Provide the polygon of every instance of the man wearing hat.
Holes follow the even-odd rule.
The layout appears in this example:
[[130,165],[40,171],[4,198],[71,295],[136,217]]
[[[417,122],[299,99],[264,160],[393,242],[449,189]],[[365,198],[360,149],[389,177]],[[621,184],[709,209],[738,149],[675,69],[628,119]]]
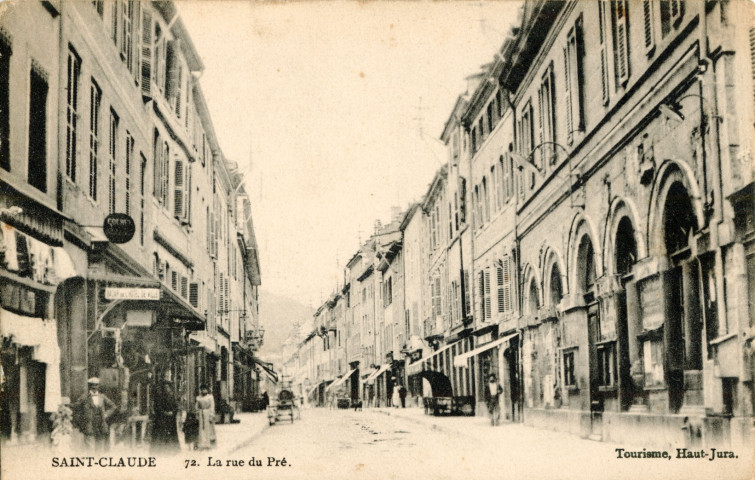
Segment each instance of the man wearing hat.
[[85,445],[90,449],[97,451],[103,450],[108,444],[109,434],[109,428],[107,420],[115,410],[115,405],[106,395],[99,393],[100,382],[99,378],[93,377],[88,380],[89,393],[78,401],[75,410],[75,426],[85,435]]
[[490,416],[491,421],[491,425],[495,426],[499,424],[500,420],[500,413],[501,413],[499,400],[500,396],[504,391],[498,382],[495,374],[490,374],[488,378],[488,382],[485,386],[485,399]]

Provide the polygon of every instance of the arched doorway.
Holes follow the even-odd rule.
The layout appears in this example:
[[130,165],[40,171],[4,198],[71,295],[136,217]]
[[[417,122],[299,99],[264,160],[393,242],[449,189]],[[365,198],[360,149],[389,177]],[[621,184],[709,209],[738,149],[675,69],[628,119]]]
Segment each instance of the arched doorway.
[[592,241],[586,233],[581,237],[577,251],[577,263],[576,278],[578,292],[582,294],[587,314],[588,339],[589,393],[589,397],[591,417],[591,434],[597,437],[602,437],[602,415],[604,408],[604,393],[601,388],[608,379],[602,377],[603,370],[599,366],[601,361],[605,361],[606,357],[610,358],[611,352],[606,349],[606,345],[600,344],[601,334],[600,313],[595,291],[596,277],[595,254]]
[[631,364],[629,346],[629,331],[627,307],[627,297],[626,286],[628,282],[632,280],[632,269],[637,257],[637,245],[635,237],[635,231],[631,221],[628,217],[624,216],[619,221],[615,234],[614,257],[614,264],[619,288],[616,292],[616,324],[618,332],[618,359],[620,398],[620,410],[626,410],[630,408],[637,389],[641,389],[641,385],[633,385],[631,375]]
[[668,388],[669,410],[677,413],[683,404],[702,404],[702,329],[697,260],[692,258],[689,244],[695,230],[695,216],[688,191],[682,183],[677,181],[669,187],[663,209],[662,223],[664,247],[670,268],[664,274],[665,322],[664,342],[666,346],[666,380]]

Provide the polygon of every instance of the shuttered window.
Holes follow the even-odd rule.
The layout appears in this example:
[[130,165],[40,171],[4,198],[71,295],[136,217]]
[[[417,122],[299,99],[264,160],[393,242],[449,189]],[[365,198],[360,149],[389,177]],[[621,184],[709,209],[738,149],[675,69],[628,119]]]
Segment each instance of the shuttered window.
[[644,44],[647,55],[652,55],[655,45],[655,30],[656,2],[653,0],[643,0],[643,10],[644,32]]
[[225,293],[225,303],[224,308],[226,312],[230,311],[230,299],[229,284],[229,280],[227,276],[226,276],[224,285]]
[[[555,142],[555,99],[553,86],[554,82],[553,73],[553,66],[551,62],[541,79],[541,85],[538,93],[539,99],[539,140],[543,147],[539,150],[541,157],[539,164],[540,169],[544,167],[546,163],[554,163],[556,158],[555,152],[551,142]],[[549,162],[543,160],[549,158]]]
[[79,116],[78,111],[79,102],[78,100],[79,80],[81,69],[81,59],[71,46],[69,48],[67,66],[67,75],[66,94],[67,98],[66,119],[66,174],[72,182],[76,182],[77,167],[78,121]]
[[498,312],[502,313],[506,311],[505,305],[504,286],[503,282],[504,278],[503,272],[503,268],[502,264],[498,264],[496,267],[497,294]]
[[567,34],[567,44],[564,49],[565,99],[567,138],[567,143],[571,144],[574,139],[573,135],[575,131],[584,131],[584,117],[583,92],[584,84],[582,34],[582,21],[581,16]]
[[479,321],[484,321],[485,317],[485,284],[484,271],[478,271],[478,288],[479,298],[478,309]]
[[142,27],[141,32],[142,36],[141,51],[141,89],[143,98],[148,99],[152,99],[152,79],[153,61],[152,54],[153,48],[152,41],[153,37],[152,26],[152,15],[150,9],[146,8],[142,10]]
[[196,282],[190,282],[189,285],[189,304],[195,308],[198,308],[199,304],[199,284]]
[[181,297],[186,298],[184,299],[188,298],[188,281],[187,277],[183,276],[181,278],[181,286],[180,293]]
[[467,316],[471,315],[472,310],[471,301],[471,290],[472,286],[470,283],[470,276],[468,270],[464,270],[464,286],[463,291],[465,306],[465,310],[464,315]]
[[174,167],[174,215],[177,219],[182,220],[185,218],[186,188],[186,173],[185,162],[182,160],[176,160]]
[[222,315],[226,313],[225,310],[225,300],[224,277],[224,273],[220,271],[219,276],[219,286],[218,290],[219,294],[218,307],[220,311],[218,313]]
[[484,273],[485,275],[484,279],[485,285],[484,295],[485,301],[485,314],[484,318],[487,320],[491,319],[492,315],[492,310],[491,306],[492,302],[491,297],[491,288],[490,267],[486,268]]
[[598,11],[599,24],[600,65],[601,85],[602,104],[607,106],[609,99],[608,53],[607,12],[607,4],[606,0],[598,0],[599,13]]
[[613,26],[614,56],[615,73],[617,84],[625,84],[628,80],[630,74],[629,55],[629,42],[628,33],[629,29],[628,16],[628,6],[626,0],[619,0],[612,3],[613,16],[612,14]]

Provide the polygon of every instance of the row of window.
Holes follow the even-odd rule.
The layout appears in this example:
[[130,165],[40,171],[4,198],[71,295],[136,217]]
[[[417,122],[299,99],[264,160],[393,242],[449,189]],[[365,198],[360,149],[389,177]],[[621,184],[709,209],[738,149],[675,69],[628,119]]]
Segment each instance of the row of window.
[[111,3],[97,1],[91,2],[102,19],[107,15],[111,18],[109,29],[113,41],[121,59],[132,75],[136,85],[140,87],[145,98],[153,98],[152,88],[162,95],[181,125],[185,128],[191,139],[196,154],[204,167],[211,154],[206,134],[198,118],[192,99],[192,78],[187,65],[181,54],[181,41],[177,39],[169,39],[163,25],[153,17],[151,10],[140,2],[131,0],[116,0]]
[[496,163],[490,166],[489,174],[482,176],[482,180],[474,189],[474,198],[476,213],[476,228],[482,228],[486,223],[490,222],[495,213],[503,209],[508,202],[514,195],[514,173],[511,155],[500,155]]
[[[557,95],[557,85],[553,61],[546,67],[540,78],[540,85],[536,95],[537,109],[537,119],[532,99],[525,100],[517,117],[517,150],[537,168],[528,170],[529,178],[520,185],[531,189],[535,186],[538,172],[542,174],[559,160],[558,141],[570,147],[574,141],[574,133],[585,130],[585,86],[586,74],[584,65],[585,49],[582,15],[568,31],[563,49],[563,95]],[[603,106],[609,103],[611,82],[616,89],[625,87],[630,76],[629,13],[629,2],[622,0],[609,2],[600,0],[598,4],[601,99]],[[653,55],[659,31],[662,40],[680,23],[684,9],[683,2],[671,0],[644,0],[642,4],[644,23],[644,44],[648,57]],[[494,128],[503,111],[500,90],[483,111],[470,131],[470,148],[473,156],[487,136]],[[488,219],[489,209],[484,208],[490,201],[485,199],[485,177],[475,188],[478,211],[480,218]],[[563,113],[565,132],[557,133],[557,111]],[[563,105],[557,109],[556,98],[563,98]],[[613,80],[609,77],[613,66]]]

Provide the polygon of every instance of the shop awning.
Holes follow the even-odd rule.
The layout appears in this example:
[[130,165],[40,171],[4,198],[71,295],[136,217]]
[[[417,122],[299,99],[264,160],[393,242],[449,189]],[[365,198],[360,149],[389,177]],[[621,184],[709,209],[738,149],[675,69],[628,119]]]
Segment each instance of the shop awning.
[[444,352],[448,349],[460,342],[456,342],[445,346],[435,351],[429,356],[412,363],[407,366],[407,374],[412,375],[420,373],[423,369],[422,366],[427,362],[431,360],[436,356]]
[[369,384],[374,383],[375,379],[392,366],[390,365],[392,364],[383,364],[383,365],[364,380],[364,383],[368,383]]
[[272,367],[273,363],[266,362],[255,356],[254,359],[255,363],[260,366],[267,375],[274,383],[278,383],[279,377],[278,379],[278,374],[274,371]]
[[[78,274],[69,255],[62,247],[49,245],[28,235],[5,223],[0,221],[0,241],[5,251],[5,264],[4,269],[15,274],[27,276],[33,280],[44,285],[56,285]],[[19,271],[21,264],[31,266],[28,271],[23,273]]]
[[317,390],[323,382],[322,381],[317,383],[308,391],[307,396],[308,398],[312,396]]
[[44,320],[40,318],[22,316],[4,309],[0,308],[0,312],[2,337],[7,338],[17,345],[33,348],[32,358],[36,361],[46,364],[44,410],[46,412],[54,412],[58,409],[61,399],[60,372],[60,351],[57,338],[57,323],[55,319]]
[[329,385],[326,388],[326,392],[327,391],[340,385],[347,379],[350,378],[353,373],[356,369],[352,369],[345,374],[340,378],[333,382]]
[[464,353],[457,355],[454,359],[454,367],[468,367],[468,363],[467,360],[472,357],[480,354],[509,340],[518,334],[514,333],[489,343],[485,344],[482,346]]
[[450,379],[444,373],[440,372],[426,370],[420,373],[420,376],[427,379],[431,386],[433,397],[449,397],[453,396],[453,390]]

